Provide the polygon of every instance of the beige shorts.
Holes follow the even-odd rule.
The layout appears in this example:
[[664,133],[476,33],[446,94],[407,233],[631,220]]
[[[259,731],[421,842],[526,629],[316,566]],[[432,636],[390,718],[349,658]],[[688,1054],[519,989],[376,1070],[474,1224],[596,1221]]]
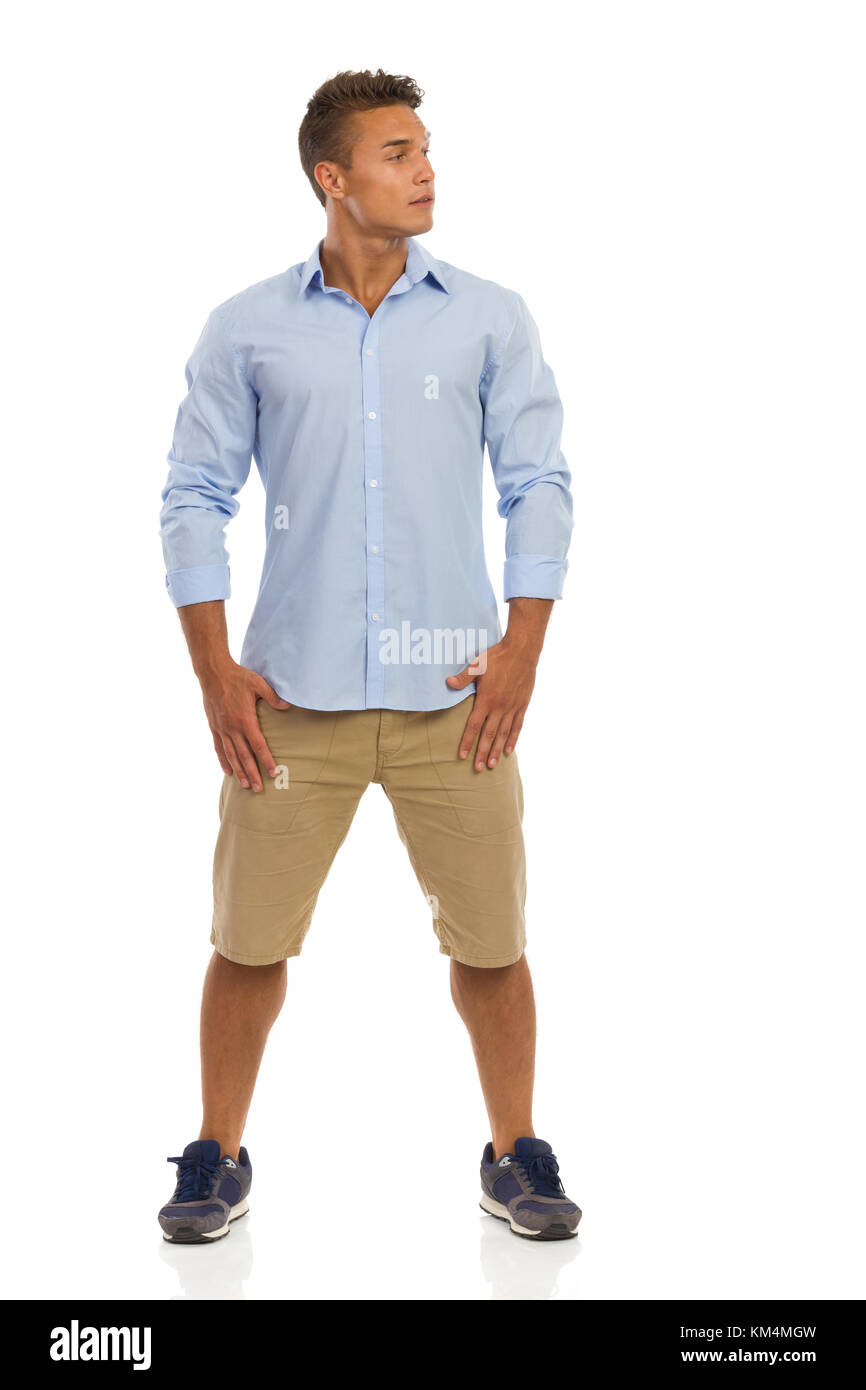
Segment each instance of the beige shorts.
[[245,965],[268,964],[299,953],[311,922],[318,895],[369,782],[380,783],[391,802],[398,832],[427,901],[440,952],[466,964],[494,968],[518,961],[525,947],[525,856],[522,830],[523,794],[516,753],[502,756],[494,769],[475,770],[473,753],[461,760],[457,750],[476,695],[472,694],[452,707],[433,711],[274,709],[260,699],[256,707],[259,724],[281,774],[274,780],[264,772],[262,792],[242,788],[234,776],[225,776],[219,802],[220,824],[213,866],[214,912],[210,941],[221,955]]

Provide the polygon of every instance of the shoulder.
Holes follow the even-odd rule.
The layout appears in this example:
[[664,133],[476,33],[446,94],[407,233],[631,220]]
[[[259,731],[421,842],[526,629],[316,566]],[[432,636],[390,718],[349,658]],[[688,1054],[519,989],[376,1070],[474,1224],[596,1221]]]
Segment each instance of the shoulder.
[[499,357],[526,307],[523,298],[515,289],[452,264],[441,258],[435,258],[455,303],[459,305],[468,321],[475,327],[480,327],[487,339],[485,371],[492,361]]
[[212,310],[212,317],[220,319],[230,336],[248,329],[258,320],[271,314],[276,310],[284,311],[296,299],[299,273],[303,263],[253,283],[220,301]]
[[514,316],[521,297],[517,291],[490,278],[479,275],[448,262],[440,257],[435,257],[436,262],[441,268],[450,291],[461,298],[470,300],[477,306],[504,313],[508,316]]

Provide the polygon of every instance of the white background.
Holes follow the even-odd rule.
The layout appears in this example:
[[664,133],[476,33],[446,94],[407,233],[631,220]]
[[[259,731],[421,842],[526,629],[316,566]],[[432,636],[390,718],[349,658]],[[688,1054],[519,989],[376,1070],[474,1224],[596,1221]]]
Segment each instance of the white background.
[[[862,1074],[864,751],[864,10],[846,3],[640,3],[305,7],[174,3],[46,5],[15,12],[5,47],[4,508],[5,686],[4,1293],[11,1298],[596,1299],[863,1297]],[[449,999],[448,969],[381,789],[371,786],[325,888],[267,1050],[245,1137],[255,1170],[250,1213],[218,1247],[165,1247],[155,1216],[174,1185],[173,1155],[199,1133],[198,1007],[209,947],[211,864],[221,777],[177,618],[165,593],[157,514],[185,364],[210,308],[234,292],[308,257],[325,220],[298,163],[296,132],[311,91],[340,69],[381,66],[421,83],[437,186],[433,254],[523,293],[563,397],[576,522],[564,600],[556,605],[518,755],[526,794],[528,942],[539,1016],[535,1131],[554,1144],[567,1190],[584,1209],[580,1240],[536,1248],[479,1211],[477,1166],[488,1129],[467,1035]],[[228,610],[236,656],[256,590],[263,538],[261,488],[254,468],[228,536],[235,594]],[[501,596],[503,533],[488,477],[487,562]]]

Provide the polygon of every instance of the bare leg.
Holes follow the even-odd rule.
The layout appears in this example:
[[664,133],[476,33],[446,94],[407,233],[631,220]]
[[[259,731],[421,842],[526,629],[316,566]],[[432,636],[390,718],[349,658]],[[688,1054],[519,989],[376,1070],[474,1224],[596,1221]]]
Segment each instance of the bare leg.
[[528,964],[524,955],[513,965],[497,968],[475,967],[451,960],[450,975],[452,998],[469,1032],[489,1119],[495,1158],[513,1150],[515,1138],[534,1135],[532,1123],[532,1099],[534,1079],[536,1024],[534,996]]
[[287,965],[285,960],[262,966],[249,966],[230,961],[214,950],[205,978],[202,998],[200,1031],[203,1116],[199,1138],[219,1140],[221,1153],[237,1158],[243,1132],[268,1034],[284,1002],[287,984]]

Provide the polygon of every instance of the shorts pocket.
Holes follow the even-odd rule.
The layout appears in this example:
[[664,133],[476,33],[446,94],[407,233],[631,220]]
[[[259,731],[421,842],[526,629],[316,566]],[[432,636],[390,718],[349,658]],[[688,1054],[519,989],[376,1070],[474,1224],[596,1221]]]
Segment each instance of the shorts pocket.
[[285,833],[291,828],[298,812],[325,770],[332,743],[338,711],[314,711],[291,705],[288,710],[276,710],[260,698],[256,704],[257,721],[278,769],[277,777],[271,777],[261,766],[262,792],[241,788],[234,777],[222,800],[221,814],[250,829],[275,834]]
[[450,802],[463,834],[475,838],[499,835],[521,825],[523,814],[523,795],[516,754],[502,755],[495,768],[477,771],[474,766],[475,744],[465,760],[458,757],[460,740],[472,707],[473,697],[446,711],[447,718],[435,719],[439,711],[428,712],[428,740],[431,759],[441,787]]

